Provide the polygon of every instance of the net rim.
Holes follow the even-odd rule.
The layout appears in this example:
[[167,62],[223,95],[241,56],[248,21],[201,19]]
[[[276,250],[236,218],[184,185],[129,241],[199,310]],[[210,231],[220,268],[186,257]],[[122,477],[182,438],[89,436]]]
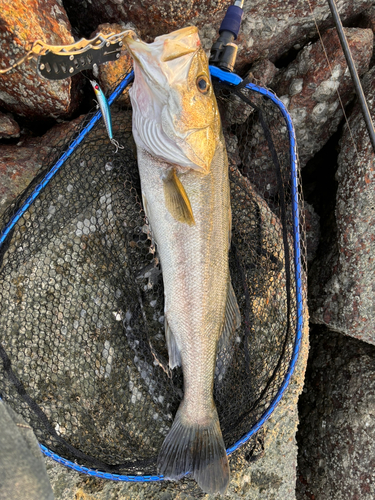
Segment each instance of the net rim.
[[[303,286],[301,277],[302,273],[299,224],[298,167],[296,137],[291,117],[284,104],[271,90],[252,83],[248,83],[243,87],[256,92],[270,99],[280,109],[287,127],[289,142],[289,149],[291,161],[291,187],[293,232],[294,262],[296,290],[296,313],[297,319],[295,340],[290,362],[282,384],[268,408],[263,414],[257,423],[241,438],[226,450],[228,456],[233,453],[250,439],[264,424],[270,418],[288,387],[297,362],[302,340],[304,316],[303,311]],[[42,190],[49,182],[66,160],[94,126],[103,117],[100,108],[89,122],[81,131],[65,152],[37,186],[21,207],[13,216],[0,235],[0,248],[17,222],[30,206]],[[57,454],[39,442],[39,447],[44,455],[63,465],[80,473],[108,480],[128,482],[155,482],[165,480],[164,475],[126,475],[109,473],[77,464]],[[211,76],[226,84],[237,86],[243,82],[242,78],[235,74],[226,72],[216,67],[209,66]],[[108,103],[110,106],[123,91],[132,81],[134,77],[133,69],[122,81],[108,98]]]

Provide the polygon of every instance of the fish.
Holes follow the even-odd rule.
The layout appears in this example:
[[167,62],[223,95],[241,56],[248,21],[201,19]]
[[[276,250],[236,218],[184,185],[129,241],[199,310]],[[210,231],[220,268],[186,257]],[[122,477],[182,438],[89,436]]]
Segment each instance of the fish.
[[227,344],[232,334],[240,325],[240,314],[230,277],[228,258],[231,236],[231,212],[227,154],[218,109],[210,76],[207,58],[200,41],[197,27],[186,27],[166,35],[160,36],[148,44],[139,39],[125,38],[125,44],[134,61],[134,81],[129,93],[133,110],[132,123],[133,136],[136,146],[144,209],[160,260],[164,287],[165,332],[170,368],[182,366],[184,395],[158,456],[158,470],[166,479],[179,480],[189,472],[205,493],[226,493],[230,480],[230,469],[213,395],[214,374],[218,349]]
[[124,147],[118,143],[118,141],[113,138],[112,125],[111,115],[109,106],[106,98],[103,92],[98,83],[94,80],[89,80],[92,86],[96,97],[97,98],[98,108],[100,108],[110,142],[116,147],[115,153],[117,153],[118,149],[124,149]]

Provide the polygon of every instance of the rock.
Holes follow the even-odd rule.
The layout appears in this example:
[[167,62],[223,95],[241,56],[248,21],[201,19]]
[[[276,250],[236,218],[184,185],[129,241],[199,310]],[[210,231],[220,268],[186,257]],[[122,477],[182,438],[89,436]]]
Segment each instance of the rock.
[[251,68],[250,72],[248,76],[250,81],[255,84],[264,87],[268,87],[275,76],[279,71],[277,67],[273,63],[267,59],[264,59],[255,63]]
[[12,138],[19,137],[20,133],[20,128],[18,124],[11,116],[7,115],[4,114],[0,112],[0,138]]
[[[321,32],[334,25],[328,3],[323,0],[310,0],[309,3],[276,1],[266,3],[262,0],[245,0],[244,8],[245,14],[238,39],[239,53],[236,66],[240,72],[248,63],[258,59],[268,58],[273,62],[296,44],[300,47],[309,40],[316,37],[316,31],[315,20]],[[340,1],[339,11],[342,22],[357,15],[370,6],[370,1],[353,2],[349,0]],[[309,7],[310,3],[313,15]]]
[[360,15],[356,24],[361,28],[367,28],[371,29],[375,32],[375,7],[371,6],[370,8],[363,11]]
[[310,338],[311,344],[305,387],[299,401],[300,423],[297,438],[299,450],[298,465],[297,500],[315,500],[372,500],[375,496],[374,470],[375,466],[374,452],[375,438],[374,412],[375,402],[375,347],[331,331],[323,326],[317,326],[312,329]]
[[[218,38],[218,31],[228,6],[234,3],[228,0],[183,0],[176,3],[163,0],[154,1],[146,0],[141,3],[135,0],[124,2],[117,0],[93,0],[78,5],[74,0],[66,0],[64,4],[73,25],[83,34],[87,35],[103,22],[130,22],[134,23],[143,39],[149,42],[155,37],[183,27],[189,24],[194,24],[200,29],[201,39],[205,50],[209,51],[213,43]],[[238,71],[243,72],[247,70],[250,63],[262,59],[269,59],[273,62],[297,43],[303,45],[308,40],[316,36],[316,30],[314,20],[307,3],[287,2],[280,0],[269,2],[262,0],[245,0],[243,21],[238,39],[239,50],[236,67]],[[310,0],[316,21],[321,29],[334,26],[328,5],[325,0]],[[360,13],[372,5],[371,0],[344,0],[340,5],[340,15],[344,21]]]
[[228,0],[186,0],[177,2],[145,0],[141,3],[136,0],[124,2],[117,0],[92,0],[82,5],[78,5],[74,0],[69,0],[63,3],[73,24],[83,33],[93,31],[101,22],[131,22],[136,26],[140,36],[143,40],[150,42],[157,36],[168,33],[185,26],[193,20],[200,19],[202,26],[203,20],[211,20],[218,13],[220,18],[232,2]]
[[[332,77],[319,42],[305,47],[288,67],[277,74],[271,85],[290,112],[296,132],[299,160],[302,167],[326,143],[335,131],[342,118],[342,111],[338,101],[336,89],[340,83],[340,94],[344,105],[353,96],[353,85],[349,74],[345,72],[346,63],[335,29],[328,31],[324,37],[325,45],[331,47],[334,62],[332,66],[334,77]],[[269,200],[277,196],[278,188],[275,164],[270,154],[269,145],[259,120],[248,120],[251,113],[249,107],[244,108],[239,99],[231,102],[222,115],[234,124],[245,124],[251,138],[242,149],[243,170],[257,190],[265,199]],[[276,106],[267,108],[263,98],[254,96],[252,92],[251,99],[254,103],[263,107],[268,127],[271,132],[279,156],[281,171],[289,171],[289,165],[285,163],[283,152],[289,145],[277,138],[286,125],[280,111],[276,113]],[[347,33],[355,57],[361,62],[360,67],[363,72],[367,67],[371,56],[373,35],[371,30],[348,29]],[[315,250],[309,253],[309,258],[315,253],[318,242],[316,241]],[[263,67],[270,65],[266,63]]]
[[[335,215],[337,228],[336,241],[322,261],[317,266],[320,270],[312,275],[310,290],[310,309],[312,322],[326,324],[329,328],[371,343],[375,344],[374,293],[375,263],[373,252],[375,236],[374,194],[375,180],[374,156],[359,106],[357,104],[349,120],[351,135],[346,127],[341,143],[341,149],[338,160],[336,206]],[[373,117],[375,110],[375,70],[374,67],[364,78],[363,85],[369,106]],[[355,148],[352,141],[351,133],[354,138]]]
[[[307,45],[298,55],[296,59],[277,75],[273,82],[272,87],[286,104],[295,126],[301,168],[305,166],[307,161],[322,147],[336,130],[342,118],[343,114],[337,91],[338,90],[344,108],[354,95],[354,87],[338,37],[335,29],[330,29],[321,37],[329,56],[330,62],[329,68],[320,40],[311,45]],[[359,75],[363,74],[368,70],[373,48],[373,33],[370,29],[346,28],[345,32]]]
[[[49,44],[58,45],[70,44],[74,42],[70,24],[60,0],[47,0],[43,2],[36,2],[32,0],[15,0],[17,1],[3,3],[0,15],[0,49],[2,56],[0,68],[4,69],[26,54],[35,40],[39,39]],[[27,61],[10,72],[2,75],[0,81],[0,105],[7,110],[29,118],[68,116],[78,106],[78,91],[77,86],[80,79],[68,79],[57,81],[49,81],[37,75],[35,66],[31,61]]]
[[43,137],[29,138],[22,140],[16,145],[3,145],[0,149],[0,217],[4,211],[12,202],[29,184],[36,175],[42,168],[47,166],[45,162],[48,156],[61,147],[68,137],[72,135],[84,118],[80,117],[70,122],[59,124],[52,128]]
[[25,189],[40,169],[42,164],[38,159],[38,151],[33,147],[27,147],[19,148],[16,146],[1,146],[0,153],[0,215],[20,192]]
[[[368,9],[362,12],[357,22],[357,26],[361,28],[368,28],[372,30],[375,34],[375,6],[373,6]],[[373,52],[373,55],[370,63],[370,67],[374,66],[375,58],[375,52]]]
[[[132,59],[125,49],[121,51],[121,57],[116,61],[111,61],[105,64],[99,66],[98,77],[94,73],[94,78],[98,78],[98,82],[106,96],[109,92],[114,90],[115,86],[119,84],[126,74],[130,72],[133,64]],[[118,24],[101,24],[89,38],[93,38],[100,32],[106,35],[112,33],[119,33],[127,29],[127,26]],[[127,88],[118,99],[117,102],[122,104],[129,105],[130,103],[128,92],[128,86]]]

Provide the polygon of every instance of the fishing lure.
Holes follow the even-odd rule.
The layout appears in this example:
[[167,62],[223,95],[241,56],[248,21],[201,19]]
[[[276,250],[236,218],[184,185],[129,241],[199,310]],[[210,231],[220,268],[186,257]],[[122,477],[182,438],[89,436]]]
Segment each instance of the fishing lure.
[[117,153],[119,149],[124,149],[124,146],[120,145],[117,140],[113,139],[112,127],[112,123],[109,105],[103,92],[97,82],[91,79],[90,82],[97,98],[98,107],[100,108],[104,121],[109,138],[111,142],[116,148],[115,153]]

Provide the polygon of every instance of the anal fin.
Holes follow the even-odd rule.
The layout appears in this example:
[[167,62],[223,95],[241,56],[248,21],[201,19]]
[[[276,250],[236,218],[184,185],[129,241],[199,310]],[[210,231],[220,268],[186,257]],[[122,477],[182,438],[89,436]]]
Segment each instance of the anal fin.
[[231,281],[229,284],[227,298],[223,330],[221,336],[219,340],[219,344],[218,348],[219,352],[229,344],[232,335],[236,329],[240,327],[241,321],[241,316],[239,308],[235,294],[233,288]]
[[235,350],[235,337],[234,333],[241,323],[241,316],[237,302],[231,282],[230,281],[228,291],[223,330],[218,343],[218,351],[215,372],[215,385],[217,389],[220,388],[223,383],[228,369],[231,365]]
[[169,359],[169,365],[171,369],[181,365],[181,356],[180,351],[177,345],[175,337],[170,327],[166,318],[165,319],[165,333],[168,351]]
[[190,201],[182,184],[177,175],[175,167],[174,169],[173,167],[163,179],[165,203],[168,210],[174,219],[180,222],[185,223],[191,226],[195,224],[193,213]]

